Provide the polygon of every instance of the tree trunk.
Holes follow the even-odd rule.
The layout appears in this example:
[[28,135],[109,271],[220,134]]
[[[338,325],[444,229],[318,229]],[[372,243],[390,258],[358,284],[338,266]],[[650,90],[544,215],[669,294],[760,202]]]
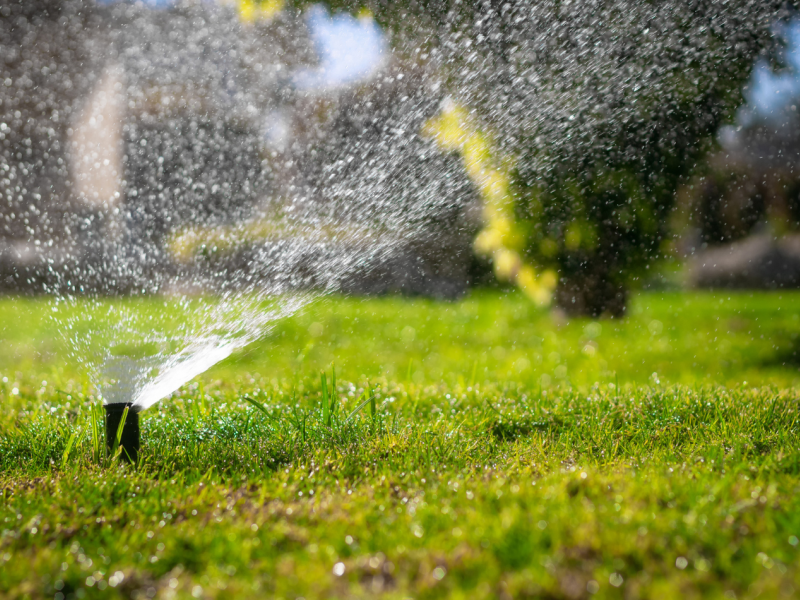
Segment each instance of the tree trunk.
[[586,317],[597,318],[603,316],[618,318],[623,316],[626,309],[628,294],[627,286],[610,280],[605,273],[595,271],[594,273],[583,271],[570,276],[561,276],[556,292],[556,305],[571,317]]

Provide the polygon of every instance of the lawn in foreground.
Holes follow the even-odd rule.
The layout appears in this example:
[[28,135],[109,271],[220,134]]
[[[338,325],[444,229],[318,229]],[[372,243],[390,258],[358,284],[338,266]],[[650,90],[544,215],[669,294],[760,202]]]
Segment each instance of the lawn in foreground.
[[[282,324],[266,342],[225,363],[142,416],[145,441],[139,469],[103,464],[101,441],[93,439],[92,393],[78,374],[56,360],[44,301],[6,301],[7,312],[27,315],[25,327],[5,327],[0,384],[0,597],[375,597],[728,597],[793,597],[800,589],[800,459],[794,342],[800,329],[798,296],[645,296],[637,298],[628,320],[561,322],[532,309],[518,295],[482,294],[455,305],[390,298],[364,301],[336,298]],[[319,368],[329,368],[336,359],[338,410],[328,424],[322,413]],[[362,398],[374,392],[377,401],[349,417]]]

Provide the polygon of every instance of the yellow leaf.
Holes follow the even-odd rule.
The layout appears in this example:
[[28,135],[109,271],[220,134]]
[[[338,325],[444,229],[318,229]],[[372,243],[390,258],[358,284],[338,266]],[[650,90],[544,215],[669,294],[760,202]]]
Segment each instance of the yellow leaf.
[[501,280],[512,281],[517,273],[521,266],[521,260],[515,252],[508,250],[504,248],[500,248],[494,252],[494,268],[496,276]]

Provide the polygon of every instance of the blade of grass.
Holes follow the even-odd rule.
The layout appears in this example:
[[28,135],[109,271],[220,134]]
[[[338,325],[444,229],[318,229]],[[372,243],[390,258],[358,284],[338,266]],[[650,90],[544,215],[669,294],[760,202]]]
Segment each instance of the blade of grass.
[[191,407],[192,418],[194,427],[197,428],[199,427],[200,416],[198,402],[199,404],[199,398],[195,398],[192,402]]
[[267,416],[270,420],[274,420],[274,418],[264,406],[259,402],[245,395],[241,398],[253,406]]
[[83,431],[83,427],[78,429],[79,430],[73,431],[68,440],[62,457],[61,468],[63,471],[66,467],[69,455],[77,439],[79,439]]
[[94,462],[99,465],[102,464],[103,458],[101,450],[101,443],[99,427],[99,410],[97,406],[92,405],[90,409],[90,423],[92,439],[92,453]]
[[[122,435],[129,411],[129,407],[127,405],[124,409],[113,440],[112,447],[109,453],[110,457],[114,459],[118,458],[124,450],[120,445]],[[129,460],[130,456],[128,456]]]
[[118,426],[115,436],[115,442],[118,446],[120,444],[122,435],[126,421],[129,412],[129,408],[130,407],[126,406],[123,411],[122,417]]
[[[348,416],[345,420],[346,422],[353,418],[361,409],[369,403],[371,406],[371,411],[374,411],[374,406],[375,396],[371,396],[361,402]],[[362,396],[366,395],[366,390]]]
[[335,365],[332,365],[332,380],[330,393],[331,415],[331,421],[337,407],[337,393],[336,382]]
[[327,380],[326,375],[323,371],[321,374],[322,400],[322,412],[323,424],[328,427],[330,427],[331,421],[331,416],[329,399],[327,385]]

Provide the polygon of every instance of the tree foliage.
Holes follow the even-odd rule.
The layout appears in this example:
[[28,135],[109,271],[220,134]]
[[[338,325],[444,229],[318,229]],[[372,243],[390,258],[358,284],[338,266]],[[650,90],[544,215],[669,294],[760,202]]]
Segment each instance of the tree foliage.
[[[569,312],[594,315],[623,313],[628,286],[660,255],[677,189],[714,145],[713,136],[720,125],[730,120],[742,100],[742,88],[755,60],[775,45],[774,24],[791,16],[794,6],[780,1],[735,0],[723,3],[710,0],[651,2],[636,0],[592,0],[587,2],[511,0],[468,3],[456,1],[367,3],[380,22],[392,29],[395,46],[408,53],[420,49],[439,65],[453,97],[473,110],[483,130],[493,132],[496,146],[516,159],[513,180],[516,216],[524,233],[523,255],[539,267],[556,269],[559,274],[558,302]],[[356,8],[350,2],[332,2],[332,8]]]

